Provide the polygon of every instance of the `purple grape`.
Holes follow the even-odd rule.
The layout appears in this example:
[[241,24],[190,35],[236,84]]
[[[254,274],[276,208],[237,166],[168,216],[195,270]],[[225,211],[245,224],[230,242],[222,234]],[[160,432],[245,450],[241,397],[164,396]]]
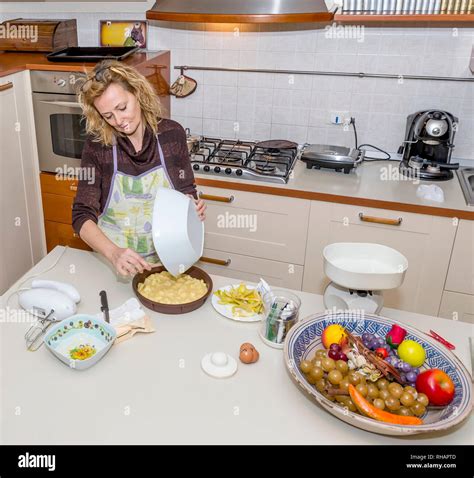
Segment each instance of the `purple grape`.
[[400,377],[402,381],[402,382],[406,383],[407,379],[406,381],[406,376],[403,372],[402,374],[401,372]]
[[377,341],[378,347],[383,347],[385,344],[385,340],[383,338],[379,337],[378,339],[377,337]]
[[394,359],[397,360],[394,357],[388,356],[385,360],[387,363],[393,366],[394,364]]
[[362,340],[364,343],[369,341],[371,337],[371,334],[369,333],[363,333],[362,336]]
[[405,373],[410,373],[412,371],[412,367],[407,363],[406,362],[402,362],[400,365],[400,370]]
[[407,373],[406,376],[407,381],[412,383],[416,382],[416,380],[417,376],[415,372],[411,371],[412,372]]

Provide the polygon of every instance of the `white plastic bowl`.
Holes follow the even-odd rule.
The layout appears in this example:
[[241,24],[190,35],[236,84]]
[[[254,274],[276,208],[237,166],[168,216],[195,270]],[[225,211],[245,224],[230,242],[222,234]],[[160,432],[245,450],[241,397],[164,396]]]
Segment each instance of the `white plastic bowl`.
[[176,190],[165,188],[158,188],[154,204],[152,228],[153,241],[155,248],[164,267],[175,276],[185,272],[202,256],[204,243],[204,225],[197,215],[194,203],[189,197]]
[[355,290],[383,290],[397,288],[402,284],[408,265],[408,260],[399,252],[389,247],[374,243],[334,243],[325,247],[323,251],[325,273],[333,282],[343,287]]

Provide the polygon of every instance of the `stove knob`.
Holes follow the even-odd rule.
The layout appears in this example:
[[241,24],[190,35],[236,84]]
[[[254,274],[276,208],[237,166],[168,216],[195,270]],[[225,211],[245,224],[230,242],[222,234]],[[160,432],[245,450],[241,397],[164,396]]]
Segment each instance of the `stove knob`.
[[203,168],[203,169],[205,172],[209,172],[210,171],[210,167],[207,165],[206,164]]
[[237,169],[236,171],[236,175],[238,176],[242,176],[243,172],[241,169]]
[[226,168],[225,171],[226,174],[229,175],[232,173],[232,169],[230,168]]
[[200,168],[199,164],[194,164],[193,167],[194,170],[198,171]]
[[221,170],[222,169],[218,166],[217,165],[214,169],[214,172],[219,173]]

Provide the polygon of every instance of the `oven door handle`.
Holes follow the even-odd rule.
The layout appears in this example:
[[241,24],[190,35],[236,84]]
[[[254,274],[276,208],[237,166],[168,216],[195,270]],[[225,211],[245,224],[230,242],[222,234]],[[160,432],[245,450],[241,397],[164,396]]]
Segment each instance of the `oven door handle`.
[[81,105],[77,102],[59,101],[43,100],[39,100],[40,103],[61,107],[78,108],[82,109]]

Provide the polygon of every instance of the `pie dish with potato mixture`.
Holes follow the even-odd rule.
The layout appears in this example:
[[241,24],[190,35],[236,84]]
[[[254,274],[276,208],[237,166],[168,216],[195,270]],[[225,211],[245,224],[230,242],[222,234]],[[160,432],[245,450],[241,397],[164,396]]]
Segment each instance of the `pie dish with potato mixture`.
[[180,305],[195,301],[203,297],[208,292],[208,286],[203,280],[194,278],[187,274],[181,274],[176,277],[166,271],[158,273],[150,274],[143,282],[138,284],[138,291],[144,297],[157,303]]

